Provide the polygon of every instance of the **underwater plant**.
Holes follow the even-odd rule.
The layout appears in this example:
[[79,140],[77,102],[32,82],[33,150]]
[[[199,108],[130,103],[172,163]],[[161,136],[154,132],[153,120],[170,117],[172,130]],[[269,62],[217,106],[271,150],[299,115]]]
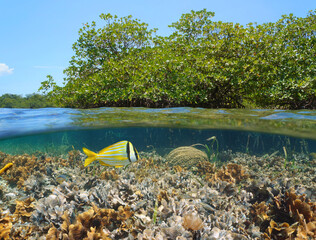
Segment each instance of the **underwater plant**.
[[284,156],[285,154],[284,163],[284,169],[285,169],[287,165],[288,159],[287,151],[285,146],[283,146]]
[[[201,144],[199,143],[191,145],[192,147],[197,146],[203,146],[206,154],[207,154],[208,160],[213,162],[217,162],[218,161],[219,149],[219,143],[216,137],[217,136],[213,136],[205,140],[207,141],[211,141],[210,147],[206,144]],[[216,142],[216,147],[214,150],[214,145]]]
[[[284,157],[284,162],[283,166],[285,170],[287,166],[287,164],[288,166],[290,161],[289,156],[289,154],[288,156],[287,150],[285,146],[283,146],[283,150],[285,158]],[[290,167],[293,170],[297,168],[297,166],[295,164],[295,160],[293,156],[292,155],[292,159]]]
[[250,138],[250,134],[248,134],[247,143],[246,144],[245,151],[248,155],[249,153],[249,146]]
[[155,205],[153,217],[153,225],[157,224],[156,223],[157,216],[158,210],[157,212],[158,206],[158,196],[155,202]]

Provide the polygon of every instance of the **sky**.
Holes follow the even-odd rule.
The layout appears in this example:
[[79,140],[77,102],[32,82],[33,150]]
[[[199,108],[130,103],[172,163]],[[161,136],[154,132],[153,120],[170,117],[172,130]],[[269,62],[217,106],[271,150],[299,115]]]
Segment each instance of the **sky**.
[[197,11],[205,8],[209,11],[215,12],[214,21],[219,21],[239,23],[244,25],[250,22],[256,22],[260,24],[267,22],[275,22],[284,14],[292,13],[298,17],[306,17],[309,10],[316,10],[316,0],[183,0],[63,0],[0,0],[0,95],[7,93],[24,95],[36,93],[42,82],[46,80],[46,75],[52,75],[56,82],[61,86],[64,79],[63,70],[69,66],[69,62],[74,54],[72,46],[78,38],[78,30],[86,23],[99,20],[100,13],[108,13],[122,17],[130,15],[144,22],[149,24],[149,28],[158,28],[157,35],[166,36],[173,32],[168,26],[179,19],[183,13],[187,13],[193,10]]

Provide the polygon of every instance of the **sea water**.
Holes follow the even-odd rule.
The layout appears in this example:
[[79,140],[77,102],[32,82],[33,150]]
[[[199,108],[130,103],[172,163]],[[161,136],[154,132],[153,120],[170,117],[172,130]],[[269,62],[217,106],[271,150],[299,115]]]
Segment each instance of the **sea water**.
[[[0,151],[10,154],[17,154],[41,152],[53,155],[64,154],[71,150],[76,149],[80,150],[85,147],[94,151],[98,151],[105,147],[118,141],[125,140],[131,141],[139,151],[155,151],[163,156],[175,148],[182,146],[188,146],[196,144],[207,145],[214,151],[221,151],[230,150],[234,152],[243,152],[258,155],[270,154],[277,151],[282,155],[285,149],[289,152],[295,152],[307,154],[316,152],[316,111],[301,110],[297,111],[279,110],[208,109],[198,108],[169,108],[159,109],[137,108],[117,108],[77,109],[46,108],[42,109],[0,109]],[[216,144],[213,142],[216,137]]]
[[[43,109],[0,109],[0,239],[75,239],[101,239],[135,239],[220,239],[271,239],[292,239],[298,236],[308,236],[313,239],[313,232],[307,228],[315,226],[313,218],[315,201],[316,111],[255,110],[183,108],[156,109],[134,108],[67,109],[47,108]],[[120,140],[128,140],[138,149],[140,160],[122,168],[103,167],[97,161],[84,168],[85,155],[81,152],[84,147],[96,152]],[[177,148],[191,145],[200,150],[192,148]]]

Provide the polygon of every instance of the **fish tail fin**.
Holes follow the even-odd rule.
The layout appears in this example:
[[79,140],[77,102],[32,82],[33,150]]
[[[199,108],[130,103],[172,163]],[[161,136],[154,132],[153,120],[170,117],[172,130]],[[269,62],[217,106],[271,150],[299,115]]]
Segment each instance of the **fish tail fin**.
[[88,166],[90,164],[94,161],[96,160],[96,158],[97,154],[91,151],[86,148],[83,147],[83,151],[87,156],[88,157],[85,161],[84,163],[84,167]]

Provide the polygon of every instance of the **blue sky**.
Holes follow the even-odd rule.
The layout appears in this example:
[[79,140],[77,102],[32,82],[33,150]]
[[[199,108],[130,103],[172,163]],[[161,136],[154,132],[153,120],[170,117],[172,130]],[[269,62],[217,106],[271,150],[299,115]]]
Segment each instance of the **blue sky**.
[[281,18],[281,15],[293,13],[296,17],[306,17],[309,10],[314,10],[316,6],[316,0],[193,0],[85,0],[0,0],[0,95],[7,93],[20,94],[24,95],[36,92],[42,81],[46,80],[46,75],[51,74],[60,85],[63,79],[63,70],[68,66],[68,62],[74,54],[72,50],[72,44],[78,39],[78,31],[84,23],[99,19],[100,13],[108,13],[115,14],[120,17],[131,15],[149,24],[149,28],[158,28],[158,35],[168,35],[173,31],[167,26],[179,19],[181,14],[190,12],[192,10],[200,10],[204,8],[215,13],[214,21],[221,21],[245,24],[252,22],[262,23],[267,22],[274,22]]

